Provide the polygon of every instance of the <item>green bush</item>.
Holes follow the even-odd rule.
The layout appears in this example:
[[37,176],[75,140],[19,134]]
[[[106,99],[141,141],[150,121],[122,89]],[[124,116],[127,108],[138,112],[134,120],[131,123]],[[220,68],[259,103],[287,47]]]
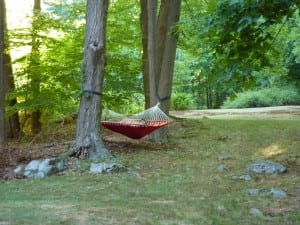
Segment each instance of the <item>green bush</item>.
[[193,100],[194,99],[192,95],[190,94],[185,93],[181,92],[177,92],[179,93],[173,93],[171,101],[171,110],[183,110],[195,108],[195,104]]
[[276,87],[264,89],[253,91],[249,91],[238,93],[234,100],[228,99],[223,104],[222,108],[240,108],[263,107],[275,106],[292,105],[300,105],[300,93],[296,88],[291,86],[286,87]]

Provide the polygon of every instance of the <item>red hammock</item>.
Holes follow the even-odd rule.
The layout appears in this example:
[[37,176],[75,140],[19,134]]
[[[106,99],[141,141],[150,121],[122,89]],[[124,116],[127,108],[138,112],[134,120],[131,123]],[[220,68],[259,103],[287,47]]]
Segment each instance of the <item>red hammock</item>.
[[156,121],[146,122],[142,120],[126,119],[125,119],[118,122],[104,121],[100,123],[106,128],[113,131],[124,135],[130,138],[135,139],[139,139],[149,134],[155,130],[167,125],[171,123],[171,121]]

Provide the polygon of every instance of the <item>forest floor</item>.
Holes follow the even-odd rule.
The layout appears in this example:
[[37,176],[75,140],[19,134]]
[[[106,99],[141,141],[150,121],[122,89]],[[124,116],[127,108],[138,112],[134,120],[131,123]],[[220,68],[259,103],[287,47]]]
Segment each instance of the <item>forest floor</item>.
[[[56,157],[63,153],[69,146],[75,134],[75,127],[74,123],[63,124],[53,124],[48,127],[40,134],[29,140],[15,141],[10,141],[8,147],[1,152],[0,159],[0,181],[9,169],[7,168],[14,168],[18,165],[27,163],[35,159],[39,159],[47,157]],[[202,119],[264,119],[287,120],[300,119],[300,106],[282,106],[278,107],[249,108],[245,109],[224,109],[202,110],[194,110],[172,111],[171,115],[179,118]],[[121,140],[123,137],[117,135],[117,137],[113,134],[109,132],[109,134],[105,139],[106,146],[116,145],[115,139]],[[126,142],[118,142],[117,144],[120,149],[126,147]],[[107,131],[104,129],[104,136]]]

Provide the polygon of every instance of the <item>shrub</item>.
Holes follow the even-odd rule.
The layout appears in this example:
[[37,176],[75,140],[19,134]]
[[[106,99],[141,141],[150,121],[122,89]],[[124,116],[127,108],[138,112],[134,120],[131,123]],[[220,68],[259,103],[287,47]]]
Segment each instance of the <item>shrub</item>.
[[300,105],[300,94],[296,88],[291,86],[286,87],[276,87],[252,91],[248,91],[237,94],[236,98],[234,100],[228,99],[223,104],[222,108],[240,108],[263,107],[273,106],[294,105]]
[[171,101],[171,110],[183,110],[190,109],[195,107],[194,99],[192,95],[186,93],[181,92],[177,93],[173,93]]

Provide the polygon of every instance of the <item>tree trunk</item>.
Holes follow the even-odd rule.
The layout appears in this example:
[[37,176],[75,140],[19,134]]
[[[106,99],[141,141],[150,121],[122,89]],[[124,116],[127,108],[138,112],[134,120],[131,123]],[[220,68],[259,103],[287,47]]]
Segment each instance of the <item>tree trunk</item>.
[[[12,62],[11,57],[9,53],[9,41],[7,35],[3,38],[5,38],[4,47],[5,51],[4,52],[4,81],[5,91],[6,93],[15,90],[15,86],[12,67]],[[20,132],[20,127],[19,116],[18,112],[17,112],[12,115],[9,116],[6,120],[6,136],[9,138],[16,138],[19,136]],[[7,104],[10,106],[13,106],[18,103],[16,97],[13,98],[8,100]],[[7,26],[6,19],[6,15],[5,4],[4,6],[4,31],[6,32],[8,31]]]
[[[10,54],[8,53],[8,49],[6,44],[5,43],[5,47],[4,62],[5,66],[4,64],[5,89],[6,92],[10,92],[14,90],[15,90],[14,78],[13,77],[12,66]],[[9,116],[6,121],[6,134],[8,138],[16,138],[19,136],[20,132],[20,127],[19,116],[18,112],[16,112]],[[16,98],[13,98],[8,100],[7,104],[10,106],[13,106],[18,103]]]
[[161,64],[159,78],[158,95],[160,99],[161,103],[160,108],[167,114],[169,114],[170,104],[170,100],[172,89],[173,76],[175,60],[177,43],[178,37],[178,33],[176,28],[176,24],[179,20],[180,12],[180,8],[181,0],[168,0],[168,4],[164,4],[169,8],[162,11],[169,11],[168,16],[166,19],[167,23],[167,27],[165,31],[165,35],[162,39],[157,42],[159,43],[164,42],[163,48],[164,50],[161,54]]
[[101,138],[100,129],[101,107],[102,96],[101,95],[103,83],[105,63],[105,55],[106,51],[105,47],[106,37],[106,29],[108,8],[109,0],[87,0],[87,11],[85,41],[84,48],[83,71],[83,91],[80,103],[79,118],[78,116],[76,138],[73,145],[67,154],[71,156],[94,159],[111,157],[111,155],[105,147]]
[[[32,41],[30,62],[29,69],[30,76],[32,89],[33,89],[33,98],[37,98],[39,97],[40,89],[40,76],[36,71],[35,67],[39,65],[40,63],[40,49],[39,51],[40,42],[37,35],[38,25],[39,21],[38,20],[38,16],[41,11],[41,0],[34,0],[33,14],[32,33]],[[33,134],[36,134],[40,132],[42,128],[42,125],[40,120],[41,116],[41,111],[38,109],[31,113],[30,124],[31,130]]]
[[3,150],[6,144],[5,131],[5,99],[4,80],[4,45],[5,37],[4,28],[5,14],[4,10],[5,10],[4,4],[4,0],[0,0],[0,152]]
[[148,13],[147,0],[140,0],[141,11],[140,18],[141,29],[142,37],[142,46],[143,52],[142,57],[142,61],[143,81],[144,88],[145,104],[145,109],[149,108],[151,106],[150,101],[150,95],[149,76],[149,72],[148,53],[147,55],[148,49]]
[[[167,114],[169,113],[170,103],[170,98],[172,89],[172,85],[174,66],[178,36],[175,25],[179,20],[181,0],[162,0],[160,7],[159,14],[157,20],[157,1],[145,0],[141,0],[141,19],[143,50],[143,66],[142,66],[144,78],[144,86],[146,101],[146,106],[149,107],[153,106],[159,102],[162,110]],[[160,141],[167,136],[166,129],[161,129],[148,136],[152,141]]]
[[149,78],[149,98],[150,106],[152,106],[156,105],[157,101],[157,91],[158,85],[157,81],[158,71],[158,63],[160,63],[157,59],[158,54],[157,47],[157,16],[156,18],[157,10],[157,0],[148,0],[147,4],[148,14],[148,46],[147,50],[149,70],[149,75],[148,80]]

